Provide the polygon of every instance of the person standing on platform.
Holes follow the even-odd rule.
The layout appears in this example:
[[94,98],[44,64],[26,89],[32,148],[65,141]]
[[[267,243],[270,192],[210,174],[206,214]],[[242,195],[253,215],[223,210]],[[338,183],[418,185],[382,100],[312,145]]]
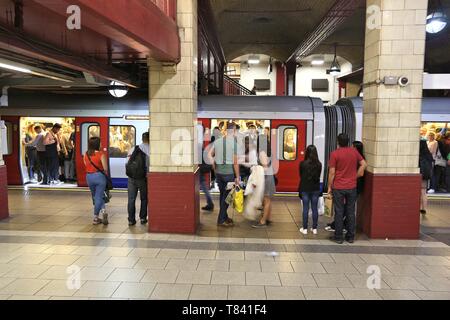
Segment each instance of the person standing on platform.
[[227,213],[228,205],[226,199],[231,189],[228,189],[228,184],[234,182],[236,186],[240,184],[240,180],[238,154],[238,146],[236,126],[234,123],[229,123],[225,135],[214,142],[208,153],[208,160],[216,174],[216,180],[218,184],[220,193],[220,209],[218,219],[218,226],[230,227],[234,225],[233,220],[229,218]]
[[33,140],[26,144],[27,148],[29,146],[36,148],[37,164],[38,181],[45,185],[48,184],[48,174],[46,168],[46,149],[44,143],[45,134],[44,133],[41,126],[37,125],[33,127],[36,134]]
[[432,155],[429,150],[427,144],[425,140],[421,140],[420,143],[419,160],[419,164],[420,172],[422,177],[421,196],[421,201],[420,214],[426,214],[427,204],[427,192],[428,182],[432,175],[433,163],[433,159]]
[[[104,225],[108,225],[108,215],[105,209],[105,192],[107,185],[107,180],[106,176],[108,171],[108,164],[106,156],[103,152],[100,151],[101,145],[100,138],[96,137],[89,138],[88,146],[88,150],[84,156],[83,160],[85,165],[87,182],[90,189],[94,205],[94,215],[93,224],[96,225],[103,223]],[[100,214],[102,214],[102,218],[100,218]]]
[[202,165],[201,163],[199,167],[200,175],[200,187],[203,192],[204,192],[207,203],[207,205],[201,208],[204,211],[210,212],[214,211],[214,205],[210,192],[210,188],[206,182],[206,178],[205,176],[207,175],[211,177],[213,172],[211,164],[207,164],[203,156],[205,153],[205,148],[202,148]]
[[300,163],[299,171],[300,177],[299,194],[301,198],[303,206],[303,226],[299,231],[306,236],[308,232],[308,218],[310,205],[312,209],[313,224],[311,230],[314,235],[317,235],[318,221],[319,214],[318,211],[318,202],[321,195],[320,180],[322,169],[322,165],[319,160],[317,150],[313,144],[307,147],[305,155],[305,160]]
[[23,143],[25,147],[25,156],[27,168],[27,171],[29,179],[29,183],[34,183],[38,182],[35,179],[35,174],[38,168],[38,163],[36,147],[30,144],[33,140],[33,129],[34,125],[32,124],[28,126],[27,131],[23,140]]
[[46,162],[47,164],[46,169],[50,184],[58,184],[60,183],[58,179],[59,177],[59,158],[60,144],[58,134],[61,129],[61,124],[55,123],[52,128],[46,135],[44,139],[44,144],[46,148]]
[[338,136],[338,149],[331,153],[329,164],[328,195],[332,195],[335,209],[335,235],[329,239],[340,244],[344,242],[343,230],[344,218],[345,216],[347,228],[346,241],[353,244],[355,236],[355,214],[357,195],[357,177],[363,177],[367,164],[364,159],[355,148],[349,147],[349,136],[343,133]]
[[130,227],[136,225],[136,200],[138,192],[140,193],[141,204],[139,216],[141,225],[147,224],[148,220],[148,195],[147,174],[149,166],[150,147],[149,146],[149,132],[145,132],[142,136],[142,144],[136,147],[132,150],[130,150],[126,171],[129,178],[128,181],[128,222]]

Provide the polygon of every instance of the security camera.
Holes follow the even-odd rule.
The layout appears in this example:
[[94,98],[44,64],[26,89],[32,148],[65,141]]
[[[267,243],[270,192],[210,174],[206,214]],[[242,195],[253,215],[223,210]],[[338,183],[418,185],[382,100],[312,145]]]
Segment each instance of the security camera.
[[403,76],[401,76],[400,78],[399,76],[398,83],[401,87],[405,87],[408,86],[409,82],[409,79],[407,77]]

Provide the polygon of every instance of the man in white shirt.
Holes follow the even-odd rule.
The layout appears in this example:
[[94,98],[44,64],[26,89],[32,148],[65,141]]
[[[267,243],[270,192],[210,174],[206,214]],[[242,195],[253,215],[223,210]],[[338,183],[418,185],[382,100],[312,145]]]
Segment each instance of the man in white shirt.
[[34,139],[25,146],[31,146],[36,148],[39,166],[39,170],[37,170],[41,173],[37,175],[43,178],[42,182],[43,184],[47,184],[49,183],[48,176],[46,156],[46,148],[44,144],[45,133],[43,131],[41,126],[38,125],[34,127],[34,131],[36,132],[36,135]]
[[136,208],[135,204],[138,192],[140,192],[141,206],[139,215],[141,224],[144,225],[148,222],[147,213],[148,200],[147,189],[147,179],[146,175],[148,171],[149,163],[149,132],[145,132],[142,136],[142,144],[136,147],[132,150],[130,150],[128,157],[128,166],[131,162],[140,163],[135,159],[138,157],[145,157],[145,159],[140,158],[145,168],[139,168],[138,172],[131,172],[131,177],[128,171],[129,167],[127,167],[128,183],[128,218],[129,226],[133,226],[136,225]]

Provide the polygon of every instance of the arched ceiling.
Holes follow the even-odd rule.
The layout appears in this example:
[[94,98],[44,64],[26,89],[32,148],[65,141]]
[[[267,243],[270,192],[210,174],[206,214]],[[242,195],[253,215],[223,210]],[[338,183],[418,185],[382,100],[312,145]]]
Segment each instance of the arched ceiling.
[[[210,0],[217,25],[219,39],[224,49],[226,59],[230,61],[242,55],[255,53],[269,55],[281,61],[286,61],[304,39],[321,21],[336,1],[332,0],[263,0]],[[315,49],[311,54],[334,54],[334,43],[338,43],[337,54],[352,63],[354,69],[362,67],[364,62],[365,18],[365,1],[362,1],[361,6],[330,36]],[[450,73],[450,25],[444,32],[434,36],[427,35],[425,70],[432,72]],[[442,6],[450,18],[450,0],[441,0]]]

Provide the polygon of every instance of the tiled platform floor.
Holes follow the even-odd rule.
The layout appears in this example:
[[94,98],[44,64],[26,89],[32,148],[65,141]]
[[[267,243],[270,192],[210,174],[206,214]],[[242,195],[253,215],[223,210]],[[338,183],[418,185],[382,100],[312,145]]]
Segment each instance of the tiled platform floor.
[[[138,226],[131,228],[127,227],[125,210],[126,194],[115,194],[109,209],[111,223],[108,227],[91,225],[91,203],[88,195],[84,192],[10,191],[11,218],[0,223],[0,299],[245,299],[450,299],[450,247],[425,235],[421,241],[369,240],[361,235],[355,244],[335,245],[324,239],[329,234],[324,231],[316,238],[304,238],[297,233],[300,208],[296,199],[276,199],[274,207],[274,226],[266,230],[253,230],[247,222],[236,216],[238,227],[222,231],[215,226],[216,213],[202,216],[202,228],[196,236],[157,234],[148,234],[145,227]],[[423,221],[424,228],[434,228],[447,219],[449,203],[442,203],[433,208]],[[381,271],[381,289],[369,290],[366,285],[369,265],[377,265]]]

